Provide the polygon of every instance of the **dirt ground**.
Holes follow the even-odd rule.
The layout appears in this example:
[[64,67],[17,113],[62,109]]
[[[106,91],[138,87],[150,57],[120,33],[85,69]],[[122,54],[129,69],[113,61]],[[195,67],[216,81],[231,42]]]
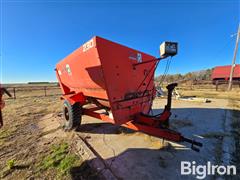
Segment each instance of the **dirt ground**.
[[[6,102],[6,107],[3,111],[5,126],[0,131],[0,179],[97,179],[102,178],[99,173],[89,167],[80,157],[75,155],[74,149],[72,146],[72,138],[77,134],[87,138],[87,142],[93,147],[111,169],[117,179],[193,179],[193,176],[180,176],[180,164],[181,160],[195,161],[203,164],[209,161],[214,163],[231,164],[235,164],[240,172],[240,158],[239,153],[240,145],[239,141],[240,137],[240,101],[236,100],[218,99],[211,99],[211,103],[191,102],[179,100],[173,100],[173,109],[171,119],[171,128],[179,131],[187,137],[200,141],[204,144],[200,153],[191,150],[188,144],[182,144],[172,143],[155,138],[139,132],[133,132],[121,127],[114,126],[83,115],[82,126],[74,132],[64,132],[61,128],[61,114],[62,106],[58,96],[48,96],[46,97],[24,97],[14,100],[9,98]],[[153,113],[160,113],[166,102],[166,99],[155,99],[153,106]],[[207,179],[212,179],[217,177],[207,177]]]
[[[72,149],[71,145],[72,133],[66,133],[62,130],[59,118],[62,109],[59,97],[53,96],[49,96],[47,97],[20,97],[15,100],[9,98],[6,102],[6,107],[3,111],[4,122],[5,122],[4,126],[0,131],[0,179],[71,179],[73,175],[69,173],[72,167],[77,166],[82,163],[81,158],[76,156]],[[81,174],[76,176],[79,179],[85,179]],[[84,170],[85,174],[91,173],[89,169]]]

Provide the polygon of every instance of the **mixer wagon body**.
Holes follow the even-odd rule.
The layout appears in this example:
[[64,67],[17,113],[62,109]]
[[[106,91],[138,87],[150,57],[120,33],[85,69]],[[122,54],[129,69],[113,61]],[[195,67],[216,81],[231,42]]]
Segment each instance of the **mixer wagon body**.
[[169,56],[174,56],[177,52],[177,43],[173,42],[164,42],[161,46],[160,52],[161,57],[157,58],[142,52],[96,36],[84,44],[56,65],[56,73],[62,92],[63,105],[64,125],[66,130],[70,130],[77,127],[81,124],[81,116],[86,115],[100,119],[104,121],[123,126],[137,131],[141,131],[148,134],[177,142],[187,142],[192,144],[191,148],[197,151],[200,151],[192,145],[202,146],[202,144],[193,140],[188,139],[182,136],[181,133],[169,129],[169,118],[171,115],[171,103],[172,93],[177,84],[176,82],[167,86],[168,93],[167,104],[162,113],[155,115],[149,115],[154,97],[155,97],[154,74],[159,61]]
[[[153,76],[147,76],[147,73],[154,73],[152,68],[156,62],[152,62],[135,68],[133,65],[157,58],[147,54],[107,40],[99,37],[94,37],[57,64],[56,68],[61,87],[65,86],[66,88],[62,88],[64,94],[68,94],[72,92],[78,93],[82,92],[85,96],[94,98],[103,105],[111,108],[113,121],[117,124],[122,124],[138,113],[142,112],[146,114],[149,112],[153,98],[154,87]],[[146,75],[146,79],[142,82]]]

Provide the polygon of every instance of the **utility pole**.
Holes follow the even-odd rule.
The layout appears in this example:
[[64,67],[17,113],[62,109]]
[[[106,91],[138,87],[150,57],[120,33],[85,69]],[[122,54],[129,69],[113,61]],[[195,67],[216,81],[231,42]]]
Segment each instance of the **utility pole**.
[[238,29],[236,43],[234,52],[234,56],[232,61],[232,65],[230,74],[229,83],[228,90],[229,92],[232,88],[232,82],[233,74],[235,66],[236,57],[238,49],[238,45],[240,34],[240,25],[239,23]]

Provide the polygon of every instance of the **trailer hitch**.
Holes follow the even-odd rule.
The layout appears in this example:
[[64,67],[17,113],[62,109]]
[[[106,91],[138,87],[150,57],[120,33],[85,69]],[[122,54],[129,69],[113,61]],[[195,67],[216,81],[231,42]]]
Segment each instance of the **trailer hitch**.
[[[167,103],[162,113],[155,115],[149,115],[143,114],[141,113],[136,116],[134,121],[129,126],[128,124],[128,128],[136,129],[137,130],[142,131],[148,134],[175,142],[186,142],[191,144],[191,149],[197,152],[201,151],[195,146],[201,147],[204,145],[203,144],[194,140],[189,139],[182,136],[181,133],[177,132],[173,130],[169,129],[169,119],[171,115],[172,91],[173,93],[174,88],[178,85],[177,83],[173,83],[171,84],[170,84],[166,87],[168,91]],[[135,126],[134,128],[132,127]]]
[[191,144],[191,149],[197,152],[200,152],[200,149],[194,146],[202,147],[203,145],[203,144],[194,140],[183,137],[182,136],[182,140],[185,142],[187,142]]
[[140,131],[153,136],[168,140],[174,142],[180,143],[182,142],[186,142],[191,144],[191,149],[197,152],[201,151],[195,146],[202,147],[203,145],[203,144],[194,140],[193,140],[186,138],[180,133],[176,131],[170,129],[157,126],[157,123],[153,122],[157,120],[155,120],[149,116],[148,117],[144,116],[142,119],[139,115],[138,118],[133,121],[131,121],[122,125],[123,126],[132,129],[136,131]]

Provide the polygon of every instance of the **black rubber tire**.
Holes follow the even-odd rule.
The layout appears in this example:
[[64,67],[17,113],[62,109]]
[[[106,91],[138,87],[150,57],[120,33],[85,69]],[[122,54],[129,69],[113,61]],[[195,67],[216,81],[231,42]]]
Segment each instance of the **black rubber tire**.
[[82,112],[81,107],[79,103],[76,103],[72,105],[68,102],[70,101],[65,100],[63,104],[63,116],[64,122],[63,126],[64,130],[69,131],[78,128],[81,124],[81,120]]

